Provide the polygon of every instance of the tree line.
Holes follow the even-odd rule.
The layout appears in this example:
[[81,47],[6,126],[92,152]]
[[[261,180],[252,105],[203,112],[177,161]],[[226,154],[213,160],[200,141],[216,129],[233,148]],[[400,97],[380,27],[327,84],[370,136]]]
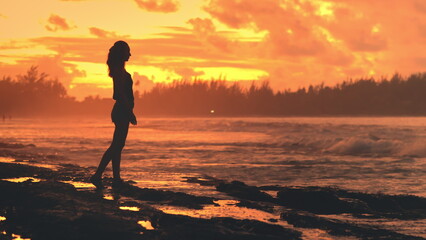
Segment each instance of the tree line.
[[[378,80],[371,78],[364,78],[353,80],[348,80],[334,86],[313,85],[293,91],[287,90],[274,92],[267,81],[258,84],[254,83],[249,87],[243,87],[237,82],[232,83],[222,80],[177,80],[169,84],[159,83],[152,89],[143,93],[135,92],[135,113],[151,116],[297,116],[338,115],[412,115],[417,116],[426,115],[426,72],[413,74],[407,77],[395,73],[390,79],[384,77]],[[75,115],[108,115],[114,100],[107,98],[101,98],[97,96],[88,96],[81,102],[68,95],[64,86],[56,79],[49,79],[47,74],[38,72],[37,67],[31,67],[25,75],[20,75],[13,79],[9,77],[3,77],[0,81],[0,114],[11,114],[21,116],[28,116],[47,115],[52,116]]]

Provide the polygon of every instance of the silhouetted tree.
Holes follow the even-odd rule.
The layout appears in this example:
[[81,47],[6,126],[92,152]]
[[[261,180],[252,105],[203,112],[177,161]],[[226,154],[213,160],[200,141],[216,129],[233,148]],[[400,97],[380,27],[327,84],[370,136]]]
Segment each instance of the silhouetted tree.
[[[242,88],[237,82],[231,83],[221,79],[206,81],[195,79],[191,81],[187,80],[176,80],[169,84],[159,83],[150,91],[135,94],[135,112],[147,115],[172,115],[205,116],[212,115],[211,110],[214,110],[214,115],[227,116],[277,116],[300,115],[426,115],[426,73],[416,73],[405,78],[399,74],[395,74],[389,79],[383,78],[378,81],[372,78],[350,79],[334,86],[313,85],[293,91],[289,90],[274,92],[267,81],[257,84],[253,82],[249,88]],[[101,98],[97,96],[89,96],[80,102],[68,96],[62,84],[56,80],[48,79],[48,75],[44,73],[39,73],[37,67],[31,67],[26,74],[13,79],[9,77],[3,77],[0,81],[0,113],[14,113],[24,115],[48,114],[52,115],[75,114],[92,114],[108,116],[111,110],[113,100],[109,98]]]

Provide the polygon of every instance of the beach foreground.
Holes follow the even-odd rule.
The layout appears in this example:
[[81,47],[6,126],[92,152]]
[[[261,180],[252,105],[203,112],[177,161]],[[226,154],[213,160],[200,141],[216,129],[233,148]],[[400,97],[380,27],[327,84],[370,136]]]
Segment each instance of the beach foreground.
[[[426,218],[426,198],[407,195],[370,194],[325,187],[251,186],[239,181],[227,181],[206,176],[202,177],[189,177],[182,180],[195,185],[211,186],[228,197],[227,201],[212,197],[148,188],[140,188],[129,182],[117,188],[111,188],[110,179],[106,178],[104,190],[97,190],[87,181],[93,169],[68,164],[42,165],[36,161],[22,161],[22,153],[18,150],[29,146],[2,143],[0,152],[4,160],[0,164],[0,233],[1,239],[78,239],[425,239],[420,230],[411,232],[395,231],[390,227],[365,224],[370,219],[381,219],[385,222],[391,219],[402,221],[424,222]],[[240,208],[251,209],[263,214],[279,213],[279,219],[272,218],[267,221],[259,221],[251,219],[224,217],[200,218],[186,213],[193,211],[205,209],[212,211],[219,205],[235,205]],[[169,207],[182,210],[173,212],[160,210]]]

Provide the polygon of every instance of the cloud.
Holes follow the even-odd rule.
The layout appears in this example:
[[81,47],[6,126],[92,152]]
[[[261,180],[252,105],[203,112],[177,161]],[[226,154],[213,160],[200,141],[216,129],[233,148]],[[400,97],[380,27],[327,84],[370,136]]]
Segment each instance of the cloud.
[[[323,82],[327,85],[358,77],[389,75],[397,71],[403,74],[425,70],[424,59],[426,49],[423,47],[426,36],[426,19],[422,9],[423,1],[419,0],[400,1],[396,0],[378,1],[362,0],[208,0],[203,10],[210,15],[201,17],[189,14],[186,27],[167,26],[161,28],[164,32],[138,38],[122,38],[130,44],[132,55],[129,65],[136,69],[144,67],[148,71],[159,73],[159,69],[169,71],[162,76],[180,76],[187,78],[210,76],[215,72],[227,74],[234,72],[235,76],[244,75],[244,80],[253,71],[253,79],[258,78],[259,72],[267,73],[262,79],[269,78],[272,86],[278,89],[296,88]],[[59,37],[44,37],[31,40],[33,45],[58,53],[65,62],[105,63],[107,51],[119,36],[117,32],[91,26],[90,33],[94,36],[85,38]],[[147,1],[137,0],[142,3],[141,8],[149,8],[156,11],[168,1]],[[139,79],[141,87],[144,80],[148,86],[153,79],[150,72],[147,76],[140,74],[133,76]],[[382,10],[393,8],[391,12]]]
[[29,48],[34,48],[38,47],[34,44],[28,43],[27,41],[17,40],[8,40],[10,41],[5,41],[1,43],[0,44],[0,50],[15,50]]
[[[250,44],[237,39],[227,44],[229,52],[241,54],[245,46],[246,50],[244,57],[249,58],[258,63],[258,67],[268,72],[272,85],[278,87],[292,88],[305,85],[313,82],[324,82],[331,84],[344,80],[350,77],[363,77],[374,73],[378,76],[385,74],[391,74],[396,71],[402,72],[413,71],[426,68],[419,67],[419,59],[426,54],[426,50],[420,50],[426,36],[426,23],[425,12],[426,6],[422,0],[408,0],[403,2],[396,0],[380,1],[358,0],[262,0],[209,0],[203,10],[210,14],[213,24],[216,20],[237,31],[266,32],[264,38]],[[382,9],[394,9],[391,13]]]
[[239,29],[244,28],[250,28],[256,31],[266,31],[264,50],[268,50],[270,55],[276,57],[287,55],[296,56],[306,56],[319,54],[324,48],[324,43],[326,39],[317,34],[312,20],[307,21],[305,16],[299,12],[302,7],[308,11],[313,11],[307,4],[296,7],[292,5],[285,8],[281,6],[280,1],[272,0],[259,1],[249,0],[213,0],[204,9],[213,17],[233,28]]
[[259,1],[249,0],[212,0],[204,9],[213,17],[233,28],[251,28],[258,31],[263,30],[268,32],[265,39],[265,49],[269,49],[271,55],[276,57],[289,55],[290,56],[316,56],[328,52],[326,48],[334,48],[333,44],[341,41],[344,46],[354,51],[381,51],[387,48],[387,40],[380,34],[371,30],[376,23],[358,17],[360,11],[358,11],[325,1],[301,1],[291,0],[283,2],[272,0]]
[[179,6],[178,2],[177,2],[173,0],[135,0],[135,1],[140,8],[147,11],[152,12],[156,12],[169,13],[178,11]]
[[61,17],[57,15],[52,14],[49,18],[48,20],[48,24],[44,26],[48,31],[57,32],[55,31],[61,30],[65,31],[70,30],[74,27],[67,23],[66,19]]
[[266,0],[262,1],[250,0],[210,0],[208,4],[203,9],[214,18],[234,29],[249,29],[256,32],[265,31],[268,33],[265,39],[271,43],[276,45],[277,49],[285,49],[291,55],[296,55],[299,49],[302,55],[309,54],[315,54],[320,44],[325,39],[321,34],[317,35],[317,26],[322,20],[318,18],[317,8],[312,2],[320,2],[316,0],[309,1],[289,0],[282,1],[276,0]]
[[[239,60],[238,56],[233,57],[218,51],[210,51],[204,47],[204,45],[191,34],[177,34],[172,38],[159,37],[143,39],[131,39],[125,40],[129,43],[132,53],[132,61],[140,61],[145,64],[146,59],[151,59],[152,62],[156,62],[155,57],[170,58],[192,58],[202,60],[224,61]],[[48,49],[62,54],[68,61],[104,62],[106,54],[109,48],[114,44],[115,40],[104,38],[78,38],[56,37],[43,37],[32,39],[32,42],[44,46]]]
[[424,0],[415,0],[414,2],[414,6],[416,10],[423,14],[426,14],[426,4]]
[[94,27],[90,27],[92,28],[89,28],[91,34],[96,36],[100,38],[110,38],[125,37],[123,36],[118,36],[115,32],[111,31],[107,31],[99,28]]
[[231,41],[217,33],[215,27],[210,19],[193,18],[193,19],[188,20],[188,23],[192,25],[193,29],[193,33],[195,37],[196,37],[203,42],[209,47],[213,47],[221,51],[225,52],[229,52],[230,50],[229,46],[231,43]]
[[182,68],[177,68],[173,69],[173,71],[184,79],[188,79],[187,80],[194,78],[192,77],[196,77],[201,76],[205,74],[203,71],[195,71],[194,69],[187,67],[180,67]]

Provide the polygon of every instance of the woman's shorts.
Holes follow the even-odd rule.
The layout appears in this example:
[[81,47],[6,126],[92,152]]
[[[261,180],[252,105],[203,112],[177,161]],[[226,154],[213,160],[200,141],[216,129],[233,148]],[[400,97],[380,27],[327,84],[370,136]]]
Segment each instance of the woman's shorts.
[[111,115],[112,122],[117,123],[126,123],[130,122],[129,114],[123,106],[122,106],[117,102],[116,102],[112,110]]

